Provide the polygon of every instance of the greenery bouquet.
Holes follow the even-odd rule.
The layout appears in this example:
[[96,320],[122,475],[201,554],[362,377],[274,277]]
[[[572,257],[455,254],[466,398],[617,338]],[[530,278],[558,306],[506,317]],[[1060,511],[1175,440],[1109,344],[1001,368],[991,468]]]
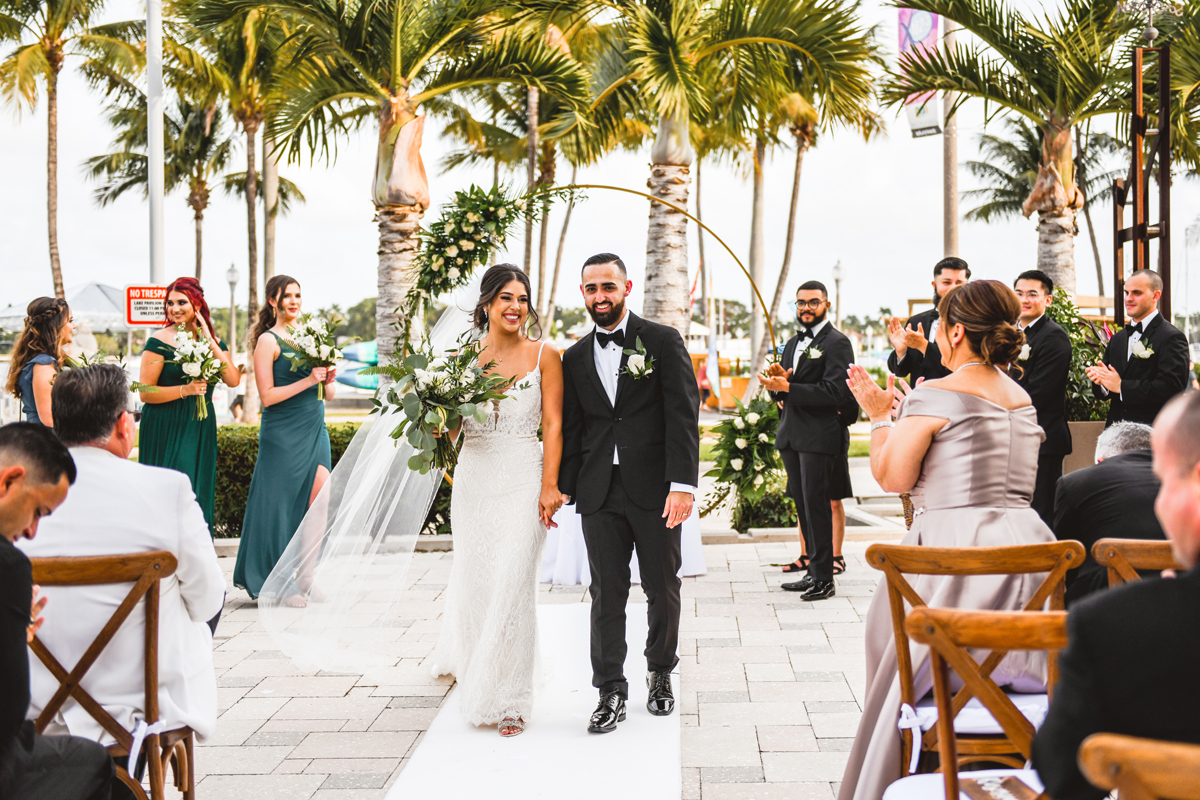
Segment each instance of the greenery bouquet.
[[[199,380],[211,382],[219,376],[226,365],[213,355],[211,346],[207,338],[195,336],[187,331],[182,325],[176,328],[175,344],[176,358],[166,362],[180,365],[185,376],[192,381]],[[196,404],[195,419],[200,420],[206,419],[208,415],[206,394],[196,395]]]
[[[310,369],[334,366],[342,357],[342,351],[336,347],[336,341],[333,332],[345,319],[336,319],[324,320],[308,314],[302,314],[295,324],[286,329],[287,336],[286,343],[295,350],[293,355],[287,356],[291,364],[291,371],[295,372],[302,368]],[[323,401],[325,397],[325,382],[318,383],[318,398]]]
[[728,500],[731,493],[735,493],[738,503],[757,503],[769,489],[768,478],[772,472],[780,469],[781,464],[773,442],[778,425],[778,409],[766,394],[760,393],[745,406],[738,400],[735,414],[711,429],[720,436],[712,450],[715,466],[705,476],[717,479],[713,491],[706,497],[700,515],[707,516]]
[[405,437],[416,452],[408,461],[409,469],[425,474],[434,469],[449,470],[458,463],[458,449],[450,435],[459,429],[464,418],[470,417],[483,424],[487,417],[486,403],[504,400],[505,376],[484,374],[496,363],[479,364],[481,344],[468,333],[460,337],[457,348],[437,353],[426,339],[417,350],[393,363],[364,370],[359,374],[380,374],[389,376],[395,383],[387,389],[382,400],[375,398],[373,414],[395,409],[403,411],[405,418],[391,433],[393,440]]

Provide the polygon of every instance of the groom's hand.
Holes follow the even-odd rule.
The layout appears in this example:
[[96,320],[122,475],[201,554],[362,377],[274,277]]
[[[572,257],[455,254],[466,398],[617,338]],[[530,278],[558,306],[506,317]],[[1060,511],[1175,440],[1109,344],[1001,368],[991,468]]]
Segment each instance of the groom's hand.
[[668,528],[674,528],[691,515],[694,498],[690,492],[669,492],[662,517],[666,519]]

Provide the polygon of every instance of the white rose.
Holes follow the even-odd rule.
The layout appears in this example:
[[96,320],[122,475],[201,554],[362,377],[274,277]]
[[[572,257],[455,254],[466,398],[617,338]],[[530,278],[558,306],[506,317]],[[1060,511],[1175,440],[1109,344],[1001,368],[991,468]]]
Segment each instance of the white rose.
[[758,438],[760,442],[767,443],[769,440],[766,434],[764,432],[763,434],[759,434]]
[[760,471],[764,468],[764,464],[760,463],[756,463],[754,467],[755,471]]
[[328,345],[323,344],[319,346],[318,357],[323,361],[328,361],[333,348]]
[[738,449],[745,449],[747,446],[747,440],[742,438],[735,439],[735,444]]
[[460,276],[460,272],[455,268],[450,268],[447,273],[447,277],[451,280],[457,280]]
[[462,226],[462,230],[467,233],[471,233],[474,229],[473,225],[464,225]]
[[507,212],[505,208],[501,207],[497,213],[499,218],[504,218],[507,216]]
[[455,245],[450,245],[446,250],[446,255],[452,258],[458,255],[458,249]]
[[1029,343],[1023,344],[1020,352],[1017,359],[1023,361],[1028,359],[1030,355],[1031,349]]
[[731,459],[730,464],[736,471],[740,471],[743,466],[743,461],[740,459]]
[[746,416],[747,421],[752,425],[757,424],[760,419],[760,415],[756,413],[752,412]]
[[734,426],[739,430],[744,429],[746,424],[744,420],[740,417],[736,417],[733,421]]
[[473,241],[465,240],[462,243],[462,248],[466,251],[471,251],[475,249],[475,244]]
[[432,271],[439,271],[441,267],[441,260],[433,262],[430,266]]
[[631,372],[635,372],[643,370],[645,366],[645,358],[639,354],[635,354],[630,356],[627,362],[627,367]]
[[468,222],[474,223],[480,220],[478,216],[472,212],[468,212],[467,216]]
[[195,378],[201,376],[201,365],[198,363],[192,362],[183,364],[182,367],[183,372],[190,377]]
[[761,487],[764,481],[762,475],[756,477],[753,484],[756,488]]

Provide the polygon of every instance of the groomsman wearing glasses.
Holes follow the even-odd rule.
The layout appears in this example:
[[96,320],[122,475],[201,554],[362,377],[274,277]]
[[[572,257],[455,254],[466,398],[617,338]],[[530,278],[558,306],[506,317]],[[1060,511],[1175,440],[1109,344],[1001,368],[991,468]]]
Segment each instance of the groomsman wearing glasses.
[[887,362],[889,371],[898,376],[908,376],[913,386],[921,379],[932,379],[946,376],[950,373],[942,364],[938,345],[934,339],[938,322],[937,306],[946,292],[969,281],[972,273],[963,258],[947,257],[938,262],[933,269],[934,309],[914,315],[902,325],[898,317],[892,317],[888,322],[888,335],[894,349]]
[[843,429],[839,422],[839,409],[853,400],[847,384],[847,371],[854,358],[850,341],[826,319],[830,305],[824,284],[809,280],[797,290],[797,315],[801,330],[786,343],[781,362],[772,365],[759,378],[774,400],[783,403],[775,445],[782,458],[788,477],[788,494],[795,500],[810,562],[806,579],[781,585],[784,590],[803,592],[802,599],[808,601],[828,599],[836,594],[833,578],[833,529],[831,495],[839,463],[845,453]]
[[1065,330],[1046,314],[1053,298],[1053,281],[1042,271],[1032,270],[1019,274],[1013,286],[1021,305],[1019,327],[1025,334],[1026,342],[1010,374],[1029,394],[1045,436],[1039,451],[1037,476],[1031,505],[1047,525],[1053,526],[1055,489],[1058,479],[1062,477],[1063,458],[1072,452],[1072,442],[1066,416],[1066,396],[1072,349],[1069,337]]
[[1190,381],[1188,342],[1185,336],[1159,313],[1158,306],[1163,287],[1162,279],[1155,271],[1145,269],[1134,272],[1124,283],[1124,305],[1130,322],[1109,341],[1101,361],[1086,370],[1094,391],[1099,399],[1108,399],[1110,403],[1107,425],[1123,420],[1152,425],[1160,410],[1175,395],[1184,390]]

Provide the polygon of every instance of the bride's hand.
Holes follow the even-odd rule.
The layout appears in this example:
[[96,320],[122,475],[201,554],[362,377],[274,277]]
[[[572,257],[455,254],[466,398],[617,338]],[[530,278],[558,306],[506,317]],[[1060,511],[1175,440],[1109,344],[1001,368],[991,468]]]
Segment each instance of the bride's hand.
[[547,528],[557,527],[557,524],[553,521],[553,517],[563,503],[563,496],[557,486],[543,486],[539,502],[539,515]]
[[880,389],[869,373],[863,367],[854,364],[847,371],[848,376],[847,383],[858,404],[872,421],[889,419],[896,398],[895,377],[889,374],[887,380],[887,390]]

